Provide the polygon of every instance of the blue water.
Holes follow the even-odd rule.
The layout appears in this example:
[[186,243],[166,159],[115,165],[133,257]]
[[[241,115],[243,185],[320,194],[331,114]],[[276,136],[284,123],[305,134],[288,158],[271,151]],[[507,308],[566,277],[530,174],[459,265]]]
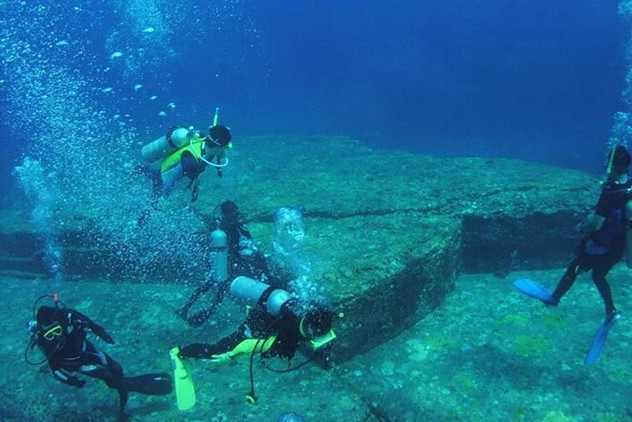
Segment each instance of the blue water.
[[[628,30],[614,2],[576,1],[487,1],[403,0],[370,3],[353,0],[331,2],[263,1],[223,1],[208,3],[191,0],[168,2],[155,0],[78,2],[63,0],[54,4],[44,1],[2,2],[3,62],[1,78],[2,108],[0,160],[4,189],[13,184],[10,172],[28,150],[48,135],[60,137],[44,120],[56,118],[50,104],[34,102],[27,91],[35,85],[26,80],[16,81],[17,74],[64,68],[81,84],[93,107],[106,116],[88,129],[82,116],[73,120],[72,111],[62,110],[68,132],[104,131],[110,140],[120,135],[105,123],[123,123],[145,137],[157,135],[175,123],[207,125],[216,106],[222,107],[222,121],[231,126],[235,137],[258,134],[330,134],[352,136],[378,148],[396,148],[443,156],[472,155],[528,159],[599,173],[615,112],[627,109],[620,96],[625,86],[625,50]],[[44,65],[15,70],[15,44],[28,41],[31,50],[19,56],[28,63],[35,54]],[[53,75],[43,84],[54,86],[67,75]]]

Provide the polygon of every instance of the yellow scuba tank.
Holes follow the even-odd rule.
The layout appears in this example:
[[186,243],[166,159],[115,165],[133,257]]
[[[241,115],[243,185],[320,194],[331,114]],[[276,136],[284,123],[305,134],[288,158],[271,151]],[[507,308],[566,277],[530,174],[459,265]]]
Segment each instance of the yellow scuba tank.
[[141,153],[144,159],[148,162],[152,162],[163,158],[167,155],[178,149],[188,145],[194,133],[185,127],[179,127],[169,130],[166,134],[147,144],[142,147]]

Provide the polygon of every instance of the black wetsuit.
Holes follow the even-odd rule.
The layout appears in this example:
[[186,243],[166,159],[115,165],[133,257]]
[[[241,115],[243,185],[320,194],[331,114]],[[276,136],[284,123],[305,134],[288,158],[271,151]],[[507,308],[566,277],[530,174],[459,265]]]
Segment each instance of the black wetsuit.
[[577,256],[569,265],[567,270],[553,293],[553,299],[556,304],[572,286],[576,278],[580,273],[592,270],[592,279],[598,290],[603,300],[607,317],[613,316],[616,311],[610,287],[606,279],[606,275],[623,256],[625,248],[625,212],[626,204],[632,197],[629,190],[632,186],[632,181],[628,180],[625,184],[619,184],[610,182],[605,185],[595,208],[596,214],[605,218],[603,225],[599,231],[587,234],[579,245]]
[[290,300],[284,304],[278,317],[270,315],[266,310],[267,301],[274,288],[270,286],[262,295],[256,306],[250,310],[246,319],[233,333],[214,344],[196,343],[181,348],[179,357],[209,359],[213,356],[229,352],[244,340],[252,338],[264,341],[276,334],[276,338],[270,349],[265,352],[264,357],[271,357],[277,356],[288,359],[292,359],[297,350],[300,338],[300,320],[292,310],[292,306],[297,302]]
[[[107,353],[100,351],[87,338],[87,331],[90,331],[112,345],[114,341],[105,329],[80,312],[73,309],[42,306],[38,311],[37,319],[38,329],[36,336],[36,343],[46,357],[49,366],[55,378],[63,383],[78,387],[83,387],[85,381],[71,374],[77,372],[85,375],[103,380],[109,388],[118,389],[120,400],[120,416],[124,415],[123,411],[128,398],[128,391],[123,386],[124,373],[121,365],[110,357]],[[45,338],[45,334],[49,328],[53,327],[58,323],[64,330],[55,336],[49,335],[50,339]]]
[[87,339],[88,331],[93,333],[112,345],[114,341],[104,328],[94,322],[87,316],[76,310],[63,307],[40,306],[37,315],[37,329],[32,340],[41,350],[55,378],[61,382],[81,388],[86,382],[73,374],[78,373],[103,380],[107,386],[117,390],[119,395],[119,421],[128,419],[124,409],[128,399],[129,392],[138,392],[143,394],[156,395],[170,394],[172,387],[172,381],[169,373],[157,373],[131,377],[126,377],[121,365]]
[[[226,233],[228,249],[228,276],[226,280],[218,283],[210,277],[196,288],[183,307],[177,311],[178,315],[186,319],[191,326],[198,327],[214,313],[228,290],[231,281],[238,276],[245,276],[261,280],[276,286],[280,284],[269,268],[265,257],[262,252],[258,250],[254,243],[252,235],[245,225],[238,223],[236,224],[220,224],[219,228]],[[195,302],[211,288],[216,289],[214,298],[210,306],[187,318],[188,312]],[[215,230],[218,226],[214,224],[210,230]]]

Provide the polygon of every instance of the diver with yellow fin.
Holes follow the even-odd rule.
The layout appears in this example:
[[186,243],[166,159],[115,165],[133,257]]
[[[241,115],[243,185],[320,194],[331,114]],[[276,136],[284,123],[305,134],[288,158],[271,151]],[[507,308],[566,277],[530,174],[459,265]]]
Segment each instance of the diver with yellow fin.
[[[37,299],[33,307],[34,318],[29,324],[31,339],[25,353],[25,359],[29,364],[38,365],[47,362],[55,379],[61,382],[81,389],[87,381],[75,375],[75,373],[102,380],[109,388],[116,389],[119,395],[119,408],[118,421],[125,421],[129,417],[124,411],[130,391],[150,395],[166,395],[172,392],[172,381],[169,373],[157,373],[131,377],[124,375],[123,367],[106,353],[98,349],[87,337],[89,332],[114,345],[114,340],[104,328],[79,311],[67,307],[60,302],[57,295],[53,295],[54,306],[40,305],[41,301],[52,296],[44,295]],[[37,346],[44,357],[38,363],[31,360],[28,355]]]
[[[312,303],[300,301],[284,290],[275,288],[265,283],[243,276],[233,279],[229,292],[249,305],[246,319],[233,333],[214,344],[196,343],[180,348],[178,354],[179,358],[208,359],[217,364],[227,363],[242,354],[250,357],[251,389],[247,396],[248,403],[256,403],[252,366],[255,353],[264,358],[279,357],[291,361],[301,345],[306,345],[313,353],[306,363],[318,357],[328,364],[331,342],[337,337],[331,328],[335,314],[327,305],[320,303]],[[176,393],[178,380],[176,377]]]

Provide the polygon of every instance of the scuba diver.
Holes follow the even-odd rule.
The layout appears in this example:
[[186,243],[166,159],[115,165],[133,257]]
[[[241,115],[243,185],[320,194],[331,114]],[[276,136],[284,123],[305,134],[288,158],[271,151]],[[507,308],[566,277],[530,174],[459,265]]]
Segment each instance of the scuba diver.
[[[309,303],[299,301],[286,291],[247,277],[239,276],[230,284],[230,293],[247,304],[247,318],[233,333],[214,344],[196,343],[172,349],[172,358],[183,359],[189,358],[208,359],[217,364],[227,363],[240,354],[250,355],[250,373],[251,389],[246,399],[252,404],[256,402],[252,368],[254,355],[258,354],[264,358],[278,357],[286,359],[290,363],[299,347],[306,344],[312,351],[312,356],[293,370],[316,358],[320,358],[324,363],[329,364],[329,355],[331,343],[336,337],[332,329],[334,313],[329,307],[321,303]],[[179,382],[190,383],[190,377],[176,377],[176,395],[181,391],[193,390],[189,385],[178,386]]]
[[205,170],[207,166],[215,167],[218,179],[223,177],[223,168],[228,165],[228,150],[232,148],[232,135],[228,127],[217,124],[218,118],[218,109],[216,109],[213,125],[209,127],[208,134],[204,136],[192,127],[184,127],[178,126],[170,128],[165,135],[144,146],[141,152],[147,164],[138,165],[133,171],[148,176],[152,182],[152,196],[151,207],[142,214],[138,221],[139,226],[144,225],[154,209],[158,209],[173,190],[177,182],[186,177],[190,180],[187,188],[192,190],[191,202],[196,202],[199,195],[199,177]]
[[607,172],[607,179],[604,184],[593,215],[590,219],[577,225],[576,230],[583,235],[574,257],[552,294],[534,281],[527,279],[518,280],[514,284],[522,293],[539,300],[549,306],[557,306],[562,297],[569,291],[578,275],[584,272],[592,271],[592,279],[599,292],[605,307],[605,318],[596,335],[585,362],[591,364],[597,360],[605,343],[608,332],[619,317],[606,276],[612,268],[623,257],[626,247],[626,223],[625,219],[626,205],[632,198],[632,182],[627,173],[632,160],[627,148],[622,145],[616,145],[610,150]]
[[[265,256],[256,246],[251,234],[247,227],[240,222],[238,207],[233,201],[224,201],[213,211],[214,219],[211,234],[211,243],[212,269],[210,274],[204,282],[196,288],[186,302],[176,313],[190,325],[196,328],[202,325],[216,309],[221,302],[229,286],[229,281],[237,276],[242,275],[272,282],[276,285],[280,283],[270,270]],[[188,312],[198,299],[212,288],[216,288],[215,296],[211,305],[189,317]]]
[[[87,381],[73,374],[77,373],[102,380],[109,388],[116,389],[119,395],[119,421],[127,420],[128,416],[125,412],[129,392],[136,392],[151,395],[166,395],[172,392],[172,381],[169,373],[160,373],[131,377],[125,376],[122,366],[106,353],[100,350],[86,337],[90,332],[99,337],[109,344],[114,344],[114,340],[104,328],[79,311],[67,307],[59,301],[57,295],[53,295],[54,306],[43,305],[36,309],[42,300],[51,296],[45,295],[37,299],[33,308],[34,320],[30,322],[31,340],[25,352],[25,358],[28,363],[38,365],[47,362],[53,375],[58,381],[81,389]],[[38,362],[30,361],[28,353],[37,346],[45,358]]]
[[[223,176],[222,169],[228,164],[227,151],[232,147],[230,130],[225,126],[217,125],[209,128],[208,135],[203,137],[200,133],[192,128],[176,127],[169,129],[166,135],[143,147],[143,157],[152,164],[142,166],[140,171],[150,176],[153,184],[153,193],[154,201],[168,197],[177,182],[186,176],[191,180],[188,187],[192,189],[192,202],[197,201],[199,190],[199,175],[205,170],[208,165],[215,167],[219,178]],[[169,152],[165,157],[161,154],[165,149]]]

